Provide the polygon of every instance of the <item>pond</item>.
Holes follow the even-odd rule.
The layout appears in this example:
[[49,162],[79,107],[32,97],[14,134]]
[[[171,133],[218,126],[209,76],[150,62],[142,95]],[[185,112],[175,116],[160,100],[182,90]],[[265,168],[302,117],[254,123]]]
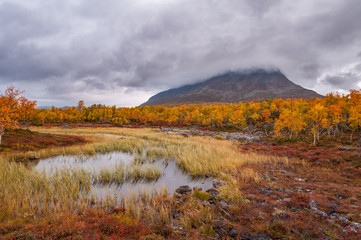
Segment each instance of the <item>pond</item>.
[[[118,198],[124,197],[129,195],[129,193],[138,193],[144,190],[151,192],[154,190],[160,190],[166,188],[171,195],[180,186],[187,185],[192,188],[195,187],[206,190],[212,187],[212,178],[194,178],[179,168],[175,161],[171,160],[167,161],[164,159],[155,159],[153,160],[146,160],[148,165],[149,161],[153,167],[154,166],[161,171],[161,175],[158,177],[150,180],[138,179],[127,179],[123,182],[119,183],[113,182],[100,182],[92,177],[91,183],[92,183],[91,193],[96,196],[104,197],[106,194],[117,195]],[[97,154],[93,156],[60,156],[43,159],[27,164],[40,172],[44,171],[48,174],[51,174],[55,171],[61,169],[81,169],[90,172],[93,176],[98,174],[104,169],[112,170],[120,166],[131,169],[134,165],[138,156],[135,154],[120,152],[111,152],[113,153],[101,154]],[[139,164],[141,166],[147,164]]]

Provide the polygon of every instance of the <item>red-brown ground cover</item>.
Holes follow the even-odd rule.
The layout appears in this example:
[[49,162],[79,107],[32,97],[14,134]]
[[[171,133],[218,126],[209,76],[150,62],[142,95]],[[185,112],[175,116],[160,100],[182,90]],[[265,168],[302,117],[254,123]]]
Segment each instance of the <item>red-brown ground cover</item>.
[[41,133],[33,131],[20,129],[6,131],[3,137],[2,145],[0,147],[0,152],[21,152],[37,150],[44,149],[51,147],[62,147],[69,146],[77,144],[83,144],[86,142],[84,138],[77,136],[60,135]]

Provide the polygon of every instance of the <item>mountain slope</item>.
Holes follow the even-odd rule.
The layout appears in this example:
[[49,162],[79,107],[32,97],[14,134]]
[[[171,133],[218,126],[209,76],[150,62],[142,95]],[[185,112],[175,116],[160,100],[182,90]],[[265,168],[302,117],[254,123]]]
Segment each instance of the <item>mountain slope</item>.
[[161,92],[153,96],[146,102],[140,106],[166,105],[192,103],[226,102],[231,103],[250,100],[255,100],[277,98],[302,98],[323,97],[316,92],[304,88],[295,84],[285,77],[280,71],[252,70],[253,71],[239,72],[230,72],[217,76],[211,78],[205,81],[191,85],[187,85]]

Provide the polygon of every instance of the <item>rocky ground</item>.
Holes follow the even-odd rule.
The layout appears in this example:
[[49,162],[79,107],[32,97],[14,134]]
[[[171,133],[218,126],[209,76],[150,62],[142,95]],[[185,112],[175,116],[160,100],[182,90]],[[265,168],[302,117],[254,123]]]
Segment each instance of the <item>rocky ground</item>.
[[[306,174],[293,168],[281,168],[279,169],[270,169],[265,173],[260,175],[261,180],[250,182],[238,183],[243,199],[237,202],[224,200],[224,197],[219,195],[219,188],[225,183],[218,181],[213,182],[214,188],[205,190],[209,195],[209,199],[199,200],[203,205],[211,208],[213,213],[212,226],[214,233],[213,238],[220,239],[228,238],[237,239],[361,239],[361,206],[360,201],[361,191],[360,184],[346,184],[347,180],[340,178],[332,179],[332,172],[320,172],[316,168]],[[178,209],[189,200],[189,196],[200,189],[193,190],[186,186],[181,186],[174,195]],[[181,215],[182,211],[174,210],[174,219]],[[174,226],[174,230],[185,231],[178,226]],[[326,182],[322,181],[325,177],[329,177]],[[212,237],[203,237],[205,238],[212,239]]]
[[[110,212],[90,210],[81,215],[59,220],[52,220],[45,223],[26,225],[19,223],[0,226],[0,238],[9,239],[40,239],[47,235],[51,239],[104,239],[247,239],[255,240],[288,239],[361,239],[361,150],[356,143],[348,142],[348,135],[341,139],[323,139],[315,146],[306,139],[291,141],[267,137],[261,132],[226,132],[189,128],[162,128],[161,132],[181,135],[185,137],[196,136],[208,136],[221,140],[225,139],[234,140],[241,152],[252,152],[264,154],[289,157],[290,161],[289,165],[272,163],[261,165],[253,165],[241,166],[231,175],[232,183],[219,180],[215,180],[211,189],[192,189],[187,186],[180,186],[172,197],[160,201],[167,202],[172,220],[170,225],[155,224],[151,225],[132,220],[124,213],[124,209],[118,208]],[[247,171],[257,172],[256,176],[250,178],[244,177]]]
[[265,135],[264,133],[260,131],[246,132],[228,132],[209,130],[204,130],[194,127],[184,127],[180,128],[162,128],[159,132],[170,134],[172,134],[181,135],[185,137],[196,136],[207,136],[218,139],[223,140],[227,140],[240,141],[244,143],[255,142],[260,141]]
[[[323,139],[315,146],[306,141],[285,141],[274,138],[267,138],[262,132],[247,133],[223,132],[206,130],[205,131],[194,128],[163,128],[161,132],[181,135],[185,137],[194,136],[208,136],[219,139],[227,139],[236,141],[241,152],[253,152],[270,155],[285,156],[290,157],[290,162],[296,159],[294,163],[288,165],[246,166],[253,169],[259,173],[258,178],[245,181],[242,175],[244,169],[240,168],[233,177],[237,180],[237,185],[242,195],[242,201],[235,202],[224,200],[224,196],[219,196],[219,183],[215,183],[213,189],[205,189],[210,195],[209,199],[201,201],[203,205],[211,208],[213,213],[212,227],[214,231],[214,238],[255,239],[361,239],[361,150],[357,145],[341,140]],[[187,195],[194,194],[194,190],[184,186],[178,189],[178,194],[175,195],[177,204],[181,205],[188,200]],[[176,225],[175,229],[181,230]]]

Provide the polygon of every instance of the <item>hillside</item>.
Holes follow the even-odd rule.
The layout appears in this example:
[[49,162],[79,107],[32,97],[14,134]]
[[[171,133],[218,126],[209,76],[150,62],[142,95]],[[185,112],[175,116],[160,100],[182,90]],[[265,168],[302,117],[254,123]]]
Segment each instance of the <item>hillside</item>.
[[265,71],[267,70],[250,70],[252,71],[236,72],[230,72],[210,78],[210,79],[194,84],[171,89],[159,93],[153,96],[146,102],[140,106],[169,105],[191,103],[199,103],[222,102],[229,103],[252,100],[261,100],[275,98],[302,98],[323,97],[315,92],[297,85],[288,79],[284,74],[277,70]]

